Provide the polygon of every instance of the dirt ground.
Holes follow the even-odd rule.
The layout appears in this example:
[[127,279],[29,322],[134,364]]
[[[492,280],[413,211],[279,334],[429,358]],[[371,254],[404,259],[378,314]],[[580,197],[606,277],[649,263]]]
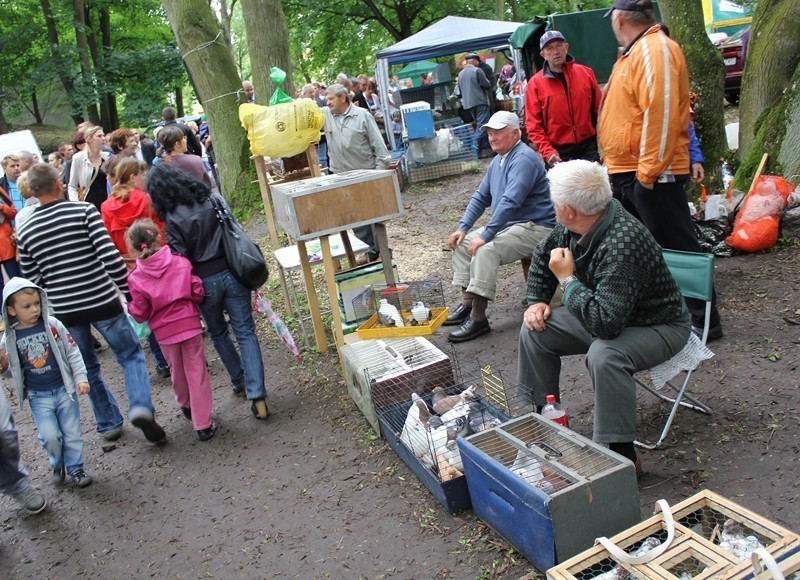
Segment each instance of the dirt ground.
[[[312,578],[516,578],[537,572],[501,538],[468,511],[451,517],[433,498],[384,442],[376,437],[346,393],[336,356],[309,352],[297,363],[262,319],[260,326],[272,415],[266,423],[255,421],[244,401],[231,395],[229,381],[211,344],[207,344],[219,431],[210,443],[200,443],[178,411],[168,380],[153,379],[153,399],[169,438],[167,444],[153,447],[129,424],[114,450],[103,452],[87,399],[82,400],[86,470],[96,481],[86,489],[51,487],[45,452],[38,445],[30,410],[16,411],[25,459],[35,485],[46,493],[50,508],[39,516],[24,516],[7,496],[0,497],[0,578],[226,577],[231,578],[297,577]],[[715,411],[710,417],[682,411],[662,450],[641,452],[646,473],[640,484],[642,515],[649,516],[658,498],[674,503],[707,487],[795,531],[800,531],[800,506],[797,483],[800,478],[800,349],[799,258],[797,245],[784,244],[772,252],[717,260],[717,288],[726,337],[711,345],[716,355],[695,374],[693,391]],[[388,229],[403,280],[442,279],[450,306],[459,296],[449,282],[450,254],[445,245],[484,169],[476,173],[410,187],[403,196],[410,209]],[[523,278],[518,264],[502,268],[498,299],[489,309],[492,333],[459,349],[460,356],[476,357],[502,371],[508,384],[516,381],[517,336],[522,314]],[[586,436],[591,434],[592,390],[581,356],[566,359],[561,379],[563,399],[573,429]],[[656,437],[668,407],[641,394],[638,431],[642,437]],[[118,366],[107,349],[102,355],[104,377],[123,405],[126,400]],[[275,275],[269,285],[278,310],[285,315]],[[445,346],[446,332],[440,329],[433,341]]]

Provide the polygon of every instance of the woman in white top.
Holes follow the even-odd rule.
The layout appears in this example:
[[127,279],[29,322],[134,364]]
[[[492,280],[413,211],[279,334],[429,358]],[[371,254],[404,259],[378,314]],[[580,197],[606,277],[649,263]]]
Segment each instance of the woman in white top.
[[104,131],[101,127],[94,126],[88,128],[83,132],[87,143],[83,150],[73,156],[68,187],[69,199],[73,201],[86,201],[94,204],[99,209],[101,204],[108,196],[106,176],[101,168],[102,162],[110,156],[109,152],[103,150],[106,143]]

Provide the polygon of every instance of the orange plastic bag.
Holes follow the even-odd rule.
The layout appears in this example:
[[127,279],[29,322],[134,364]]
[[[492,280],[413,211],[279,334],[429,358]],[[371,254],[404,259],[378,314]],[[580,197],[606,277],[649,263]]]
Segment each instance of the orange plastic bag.
[[725,240],[728,245],[740,251],[752,253],[770,248],[777,242],[781,216],[786,204],[788,196],[792,193],[794,186],[783,178],[776,176],[762,176],[757,180],[754,188],[745,198],[741,209],[735,219],[733,232]]

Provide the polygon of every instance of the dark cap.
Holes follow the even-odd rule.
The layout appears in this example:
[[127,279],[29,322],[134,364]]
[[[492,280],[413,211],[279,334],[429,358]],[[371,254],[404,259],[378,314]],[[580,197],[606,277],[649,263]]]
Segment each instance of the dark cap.
[[479,55],[476,53],[473,52],[466,54],[464,58],[468,60],[471,59],[480,59]]
[[604,17],[609,17],[615,8],[616,10],[643,12],[653,10],[653,6],[651,0],[615,0],[613,5],[604,15]]
[[540,39],[540,50],[543,50],[546,45],[550,42],[556,40],[561,40],[566,42],[566,40],[562,33],[556,30],[549,30],[544,33]]

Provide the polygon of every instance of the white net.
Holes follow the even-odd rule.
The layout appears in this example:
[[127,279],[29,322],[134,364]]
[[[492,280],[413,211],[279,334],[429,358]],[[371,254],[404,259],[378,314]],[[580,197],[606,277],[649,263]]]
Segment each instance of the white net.
[[694,370],[703,360],[707,360],[713,357],[714,353],[704,345],[696,335],[692,332],[686,345],[682,350],[670,359],[650,369],[651,380],[655,388],[661,388],[671,379],[681,371]]

